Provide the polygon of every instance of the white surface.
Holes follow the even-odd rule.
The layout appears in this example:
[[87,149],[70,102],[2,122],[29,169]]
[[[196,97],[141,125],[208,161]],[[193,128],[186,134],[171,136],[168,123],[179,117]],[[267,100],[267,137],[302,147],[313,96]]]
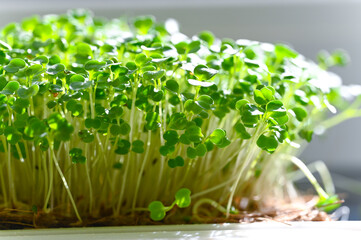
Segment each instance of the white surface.
[[[360,28],[361,16],[361,0],[294,0],[290,1],[282,0],[188,0],[134,0],[130,1],[114,0],[64,0],[60,1],[42,0],[0,0],[0,27],[12,21],[19,21],[23,18],[32,14],[63,13],[69,8],[82,7],[91,9],[99,16],[106,16],[110,18],[126,15],[131,16],[142,14],[153,14],[161,21],[170,18],[177,19],[181,26],[181,31],[191,36],[206,29],[215,33],[218,37],[245,38],[275,43],[280,42],[290,43],[295,49],[310,58],[314,59],[320,50],[325,49],[330,51],[338,48],[342,48],[348,51],[352,60],[350,65],[342,69],[335,69],[347,84],[361,84],[360,68],[361,64],[361,32]],[[342,171],[361,171],[361,164],[359,150],[360,146],[359,139],[361,132],[361,119],[356,119],[344,123],[329,131],[325,137],[315,138],[302,157],[308,161],[324,160],[331,168]]]
[[147,226],[131,227],[82,228],[68,229],[34,230],[0,231],[0,240],[98,240],[133,239],[228,239],[293,239],[291,240],[300,239],[304,240],[313,239],[360,239],[361,233],[361,222],[308,222],[310,223],[295,222],[288,225],[281,223],[267,222],[269,223],[238,224],[190,225]]

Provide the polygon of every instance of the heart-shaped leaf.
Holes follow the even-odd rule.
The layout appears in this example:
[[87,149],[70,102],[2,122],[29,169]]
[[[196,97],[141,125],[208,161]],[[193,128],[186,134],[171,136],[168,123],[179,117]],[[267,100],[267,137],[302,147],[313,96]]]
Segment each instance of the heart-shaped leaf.
[[104,67],[106,64],[107,63],[103,61],[91,60],[87,62],[86,63],[84,67],[86,70],[91,71],[97,71]]
[[191,200],[190,196],[191,192],[190,190],[186,188],[181,188],[183,189],[178,190],[175,195],[175,203],[176,203],[178,207],[182,208],[186,208],[186,207],[190,206],[191,202]]
[[17,91],[19,89],[20,85],[17,81],[12,81],[8,82],[1,92],[1,93],[6,95],[10,95]]
[[151,219],[155,221],[159,221],[163,219],[165,217],[166,211],[164,206],[162,202],[158,201],[152,201],[148,206],[148,210],[150,211],[150,215]]
[[14,73],[18,72],[18,71],[26,66],[26,64],[24,60],[19,58],[14,58],[16,59],[12,59],[7,66],[4,67],[4,70],[9,73]]
[[143,16],[141,17],[137,17],[134,21],[134,25],[138,31],[142,34],[147,34],[149,30],[153,25],[155,20],[153,16]]
[[19,97],[24,98],[29,98],[35,96],[39,91],[39,86],[37,85],[32,85],[32,86],[28,88],[24,86],[23,86],[17,90],[17,93]]
[[269,136],[267,136],[263,134],[258,138],[257,143],[257,145],[262,149],[270,153],[273,153],[276,149],[278,146],[278,142],[276,136],[272,134]]
[[218,71],[214,69],[208,68],[207,66],[203,65],[199,65],[195,67],[194,71],[194,75],[200,80],[208,80],[210,79],[218,73]]
[[64,71],[66,69],[65,65],[61,64],[54,64],[56,65],[49,66],[47,70],[47,73],[50,75],[55,75],[59,73]]

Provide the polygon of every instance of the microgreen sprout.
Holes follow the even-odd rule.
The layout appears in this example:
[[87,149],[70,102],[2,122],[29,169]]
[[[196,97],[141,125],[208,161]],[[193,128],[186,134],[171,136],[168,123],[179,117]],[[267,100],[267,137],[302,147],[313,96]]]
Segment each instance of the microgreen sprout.
[[315,132],[323,131],[347,119],[361,115],[360,87],[343,86],[338,76],[327,71],[328,67],[346,64],[348,57],[340,50],[332,54],[324,52],[319,55],[319,65],[307,59],[286,45],[262,43],[246,40],[217,39],[212,33],[205,31],[190,38],[179,33],[174,21],[163,24],[157,23],[151,15],[128,20],[124,18],[109,20],[93,17],[91,12],[83,10],[71,10],[67,14],[28,18],[19,23],[12,23],[2,29],[0,35],[0,205],[5,208],[27,208],[50,213],[56,210],[68,216],[70,208],[78,219],[100,217],[106,214],[116,216],[136,214],[138,210],[149,211],[151,220],[160,221],[176,206],[185,210],[173,209],[189,216],[193,205],[193,212],[199,220],[199,208],[208,203],[226,216],[237,211],[236,197],[252,198],[257,197],[263,202],[284,196],[283,192],[290,188],[292,181],[290,174],[296,165],[310,180],[320,198],[318,207],[328,211],[339,205],[338,196],[324,191],[303,163],[296,157],[300,145],[311,141]]

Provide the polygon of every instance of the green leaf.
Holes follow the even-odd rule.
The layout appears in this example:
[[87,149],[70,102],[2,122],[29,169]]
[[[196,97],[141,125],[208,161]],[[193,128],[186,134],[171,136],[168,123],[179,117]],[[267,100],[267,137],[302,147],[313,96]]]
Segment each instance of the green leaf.
[[41,72],[42,68],[43,69],[42,65],[38,64],[35,64],[26,69],[26,75],[31,76]]
[[341,49],[334,51],[331,56],[332,61],[332,65],[339,66],[346,66],[350,59],[349,55],[343,50],[339,50]]
[[244,59],[244,62],[248,68],[258,68],[260,67],[259,62],[259,61],[252,60],[248,59]]
[[179,139],[179,142],[185,145],[188,145],[192,143],[185,134],[182,134]]
[[12,108],[16,113],[22,114],[26,112],[26,110],[30,105],[30,103],[28,99],[17,98],[14,102]]
[[160,70],[158,71],[147,71],[143,73],[143,78],[146,80],[155,80],[160,78],[164,76],[165,75],[165,71],[164,70]]
[[241,110],[244,105],[248,103],[249,103],[249,101],[245,99],[242,99],[237,101],[235,106],[237,110]]
[[5,42],[1,40],[0,41],[0,48],[8,50],[12,50],[11,46]]
[[282,117],[286,115],[287,113],[286,109],[284,107],[282,102],[278,100],[274,100],[269,102],[266,107],[266,111],[273,113],[270,115],[275,118]]
[[81,163],[79,164],[84,164],[86,161],[86,157],[84,156],[76,156],[78,157],[73,157],[71,158],[73,163],[76,164]]
[[281,117],[274,118],[274,119],[278,124],[279,125],[283,125],[287,123],[289,119],[287,114]]
[[181,156],[177,156],[177,157],[173,159],[169,159],[168,161],[168,165],[170,168],[183,167],[184,165],[184,160]]
[[204,136],[200,127],[193,125],[186,128],[185,133],[187,137],[190,141],[195,142],[197,143],[202,141],[204,137]]
[[209,137],[210,141],[216,145],[217,145],[221,144],[226,135],[225,131],[222,129],[215,129]]
[[158,201],[153,201],[148,205],[148,209],[150,212],[150,216],[152,220],[156,221],[160,221],[165,217],[166,211],[166,210],[162,202]]
[[277,58],[281,59],[286,58],[294,58],[298,56],[297,52],[296,52],[288,47],[289,46],[279,44],[277,45],[275,45],[275,53],[277,57]]
[[64,72],[66,68],[65,65],[61,64],[54,64],[56,65],[49,66],[47,70],[47,73],[50,75],[56,75],[61,72]]
[[122,123],[121,123],[119,127],[120,127],[120,134],[123,135],[128,135],[130,132],[131,128],[129,124],[125,122],[124,122]]
[[67,110],[71,112],[73,116],[80,116],[83,112],[83,105],[77,101],[73,99],[71,99],[66,105]]
[[115,169],[119,169],[117,170],[122,169],[123,165],[123,163],[119,162],[117,162],[113,164],[113,168]]
[[205,156],[205,155],[207,151],[206,145],[202,143],[201,143],[197,145],[195,149],[197,153],[197,156],[201,156],[199,157]]
[[254,92],[254,99],[257,104],[262,105],[266,104],[267,102],[266,98],[265,98],[260,90],[256,89]]
[[301,107],[294,107],[296,108],[292,108],[292,112],[293,111],[295,115],[297,120],[301,122],[302,121],[306,118],[308,114],[305,108]]
[[139,66],[141,66],[148,62],[149,62],[149,60],[145,54],[143,53],[138,54],[135,58],[135,63]]
[[137,17],[134,21],[134,25],[137,30],[142,34],[147,34],[151,27],[153,26],[155,19],[153,16],[140,16],[142,17]]
[[44,41],[48,39],[51,38],[53,31],[51,26],[49,25],[41,24],[37,24],[34,29],[33,31],[33,35],[40,38],[43,42]]
[[252,114],[248,112],[244,112],[242,115],[241,119],[245,127],[252,128],[256,127],[257,124],[259,120],[259,116],[256,115],[252,115]]
[[192,159],[197,157],[197,153],[196,149],[192,148],[193,147],[188,147],[187,150],[187,157]]
[[332,195],[334,196],[330,196],[327,198],[320,197],[320,198],[317,204],[316,205],[317,208],[321,210],[329,213],[330,212],[340,207],[341,205],[341,201],[337,195]]
[[185,208],[191,205],[191,199],[190,194],[191,196],[191,192],[190,190],[186,188],[181,188],[183,189],[178,190],[175,195],[175,202],[177,206],[181,208]]
[[20,85],[17,81],[9,81],[6,85],[1,92],[1,93],[6,95],[10,95],[17,91],[19,89]]
[[22,136],[20,132],[14,127],[6,127],[4,131],[4,136],[5,134],[6,139],[10,144],[14,145],[18,143],[22,138]]
[[17,90],[17,93],[19,97],[24,98],[29,98],[35,96],[39,91],[39,86],[37,85],[32,85],[32,86],[28,88],[24,86],[23,86]]
[[[126,64],[126,68],[132,71],[133,71],[137,69],[137,67],[136,63],[132,62],[127,62]],[[125,69],[121,69],[124,71],[125,71]]]
[[89,71],[98,71],[106,65],[106,62],[103,61],[91,60],[87,62],[86,61],[84,68]]
[[169,159],[168,162],[167,161],[169,167],[172,168],[176,168],[177,167],[177,163],[176,163],[175,159]]
[[76,74],[72,76],[71,75],[70,81],[71,83],[76,82],[84,82],[85,80],[85,79],[82,75]]
[[101,124],[101,121],[98,119],[94,119],[88,118],[86,119],[85,120],[85,124],[86,128],[92,128],[96,129],[100,128]]
[[273,96],[275,92],[275,90],[271,87],[264,87],[260,89],[256,89],[254,92],[254,99],[258,104],[263,105],[270,101],[274,98]]
[[12,59],[7,66],[4,67],[4,70],[9,73],[14,73],[18,72],[18,71],[26,66],[26,64],[24,60],[19,58],[14,58],[16,59]]
[[152,100],[156,102],[160,102],[163,98],[164,96],[164,92],[161,90],[157,91],[154,91],[152,95]]
[[123,94],[119,94],[121,95],[117,95],[111,103],[111,107],[120,106],[122,106],[126,104],[128,100],[127,96]]
[[276,136],[272,134],[269,136],[267,136],[263,134],[258,138],[257,143],[258,147],[259,147],[264,150],[270,153],[272,153],[276,150],[278,146],[278,142]]
[[299,133],[299,135],[301,138],[306,140],[307,142],[311,142],[313,134],[313,131],[312,130],[302,129]]
[[234,56],[233,56],[223,59],[222,64],[221,64],[223,69],[226,71],[229,71],[235,67],[234,60]]
[[216,83],[212,82],[208,82],[200,81],[192,79],[189,79],[187,80],[189,84],[195,86],[208,87],[212,86]]
[[90,87],[91,86],[91,82],[89,81],[84,82],[78,81],[74,81],[76,82],[71,82],[69,86],[70,89],[74,91],[77,91],[86,89]]
[[197,104],[196,103],[194,100],[190,99],[185,102],[184,107],[185,111],[189,112],[193,112],[193,114],[198,114],[202,112],[202,107]]
[[194,71],[194,75],[200,80],[208,80],[210,79],[218,73],[218,71],[214,69],[208,68],[207,66],[203,65],[199,65],[195,67]]
[[60,141],[66,141],[70,140],[74,130],[74,127],[64,118],[58,113],[54,112],[56,113],[53,113],[48,117],[47,122],[49,126],[54,133],[54,138]]
[[81,56],[82,57],[87,58],[93,55],[92,50],[89,44],[81,42],[76,44],[76,51],[77,55]]
[[140,154],[144,152],[144,142],[140,140],[135,140],[134,142],[133,140],[132,147],[132,151]]
[[124,139],[122,139],[118,141],[118,147],[115,151],[116,154],[125,155],[129,153],[129,151],[131,144],[130,142]]
[[5,77],[4,76],[0,76],[0,91],[2,91],[7,84],[8,83]]
[[33,60],[34,62],[39,64],[44,65],[48,64],[49,60],[46,56],[42,55],[38,56]]
[[245,127],[242,123],[238,122],[234,127],[237,133],[241,135],[239,136],[243,139],[250,139],[251,137],[251,136],[247,131]]
[[267,86],[269,87],[263,87],[261,90],[262,94],[265,98],[268,101],[273,100],[274,97],[273,96],[275,93],[275,89],[273,87]]
[[160,121],[159,114],[155,112],[148,112],[146,115],[146,121],[145,128],[148,130],[154,130],[160,127]]
[[110,133],[114,136],[120,135],[121,131],[121,129],[119,125],[112,125],[110,129]]
[[179,83],[178,85],[177,81],[173,80],[169,80],[167,81],[166,82],[166,88],[171,91],[175,93],[178,93],[179,91]]
[[208,45],[209,46],[211,46],[213,43],[215,39],[215,36],[209,31],[205,31],[201,32],[198,36],[201,40],[205,41]]
[[81,140],[86,143],[89,143],[94,141],[94,135],[90,132],[87,130],[82,130],[78,132],[78,135]]
[[61,64],[59,63],[61,63],[61,59],[58,55],[54,55],[50,57],[49,60],[49,65]]
[[122,116],[123,112],[124,112],[122,107],[118,106],[115,106],[113,107],[109,110],[108,117],[112,119],[120,118]]
[[187,52],[189,53],[193,53],[197,52],[200,48],[201,44],[199,40],[195,40],[195,41],[190,42],[187,47]]
[[206,95],[200,95],[202,96],[198,97],[197,101],[195,101],[196,104],[206,110],[210,110],[214,102],[212,98],[210,96]]
[[33,61],[36,63],[43,65],[48,64],[49,60],[46,56],[40,55],[41,56],[37,56],[36,59],[35,57]]
[[175,113],[171,116],[169,124],[169,128],[177,130],[184,130],[186,127],[188,122],[184,113]]
[[163,134],[163,138],[167,141],[167,144],[172,145],[174,145],[178,143],[179,139],[178,133],[175,131],[173,130],[169,130],[167,131]]

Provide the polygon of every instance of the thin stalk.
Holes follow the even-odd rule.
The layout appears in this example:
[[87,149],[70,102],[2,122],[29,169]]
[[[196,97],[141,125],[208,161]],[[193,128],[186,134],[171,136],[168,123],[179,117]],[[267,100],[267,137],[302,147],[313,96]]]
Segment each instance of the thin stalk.
[[[320,176],[326,192],[329,194],[335,194],[335,187],[333,182],[332,177],[326,165],[323,161],[317,161],[307,165],[307,167],[311,172],[318,172]],[[304,176],[303,172],[299,169],[297,172],[289,174],[292,176],[292,181],[296,181],[303,178]]]
[[89,166],[87,165],[91,164],[89,162],[90,159],[88,155],[88,149],[89,145],[87,143],[85,147],[86,149],[85,154],[87,157],[87,159],[85,163],[85,168],[87,179],[87,180],[89,187],[89,211],[90,215],[92,213],[93,205],[93,191],[91,179],[89,170]]
[[[42,167],[44,171],[44,203],[46,202],[46,194],[49,187],[49,181],[47,168],[46,159],[46,152],[44,152],[41,154],[42,158],[41,156],[42,163]],[[46,205],[44,204],[44,209]]]
[[[256,148],[259,148],[256,144],[256,140],[258,139],[259,133],[263,131],[263,127],[259,126],[258,126],[253,137],[247,150],[248,151],[244,161],[241,168],[239,172],[236,180],[232,186],[231,188],[231,192],[227,205],[227,212],[226,216],[228,219],[230,212],[231,208],[233,199],[235,193],[240,180],[242,176],[246,171],[248,166],[251,162]],[[242,156],[241,152],[238,157],[236,162],[239,162],[240,158]]]
[[77,218],[78,218],[79,221],[82,222],[82,220],[79,214],[77,207],[73,198],[67,182],[63,173],[60,167],[53,148],[53,142],[49,139],[50,150],[52,155],[53,162],[60,176],[64,186],[68,194],[68,196],[70,200]]
[[[9,203],[5,182],[3,171],[3,168],[5,164],[5,159],[3,163],[1,163],[0,171],[0,175],[1,187],[4,200],[4,203],[5,207],[9,207]],[[4,148],[7,148],[4,146],[6,146],[5,142],[3,138],[1,138],[3,143]]]
[[52,154],[50,153],[50,149],[48,150],[49,164],[49,181],[50,179],[48,191],[45,199],[43,208],[47,213],[47,206],[49,202],[51,194],[52,194],[53,188],[53,180],[54,182],[53,173],[54,175],[53,170],[54,172],[53,168],[52,159]]
[[344,121],[352,118],[356,118],[361,116],[361,110],[359,109],[355,109],[351,108],[349,109],[348,109],[339,114],[335,115],[335,116],[323,121],[320,125],[324,128],[327,129],[337,125]]
[[[123,200],[124,190],[125,192],[126,181],[130,165],[130,157],[131,153],[128,153],[127,158],[126,164],[123,176],[121,190],[119,197],[118,203],[117,205],[115,214],[118,215],[120,210],[121,205]],[[138,87],[138,85],[137,80],[135,80],[132,92],[132,102],[130,116],[130,132],[129,139],[130,143],[132,143],[133,133],[134,129],[133,131],[134,126],[133,125],[134,121],[135,107],[136,95]]]
[[115,213],[115,215],[119,215],[120,210],[123,200],[124,190],[125,192],[126,181],[130,165],[129,157],[130,153],[129,155],[128,153],[127,160],[125,163],[125,168],[122,180],[121,192],[120,192],[118,201]]
[[305,175],[310,182],[314,187],[316,191],[321,198],[325,199],[329,198],[329,196],[323,189],[319,184],[316,179],[307,167],[301,160],[296,157],[288,155],[283,155],[284,159],[286,159],[290,161],[300,169]]
[[201,196],[205,195],[209,193],[217,190],[226,186],[230,183],[234,181],[234,177],[231,178],[226,181],[222,183],[205,190],[191,195],[191,198],[197,198]]
[[141,167],[140,172],[139,170],[138,177],[136,183],[135,192],[132,204],[132,213],[135,209],[135,208],[137,200],[139,189],[140,184],[141,180],[144,170],[146,162],[147,162],[150,148],[151,136],[151,131],[148,131],[147,147],[146,150],[143,161]]
[[225,208],[217,202],[211,199],[205,198],[198,200],[194,205],[192,211],[193,216],[197,218],[198,220],[202,220],[201,219],[198,214],[198,211],[201,205],[206,204],[208,204],[215,208],[222,213],[225,214],[227,213],[227,209]]

